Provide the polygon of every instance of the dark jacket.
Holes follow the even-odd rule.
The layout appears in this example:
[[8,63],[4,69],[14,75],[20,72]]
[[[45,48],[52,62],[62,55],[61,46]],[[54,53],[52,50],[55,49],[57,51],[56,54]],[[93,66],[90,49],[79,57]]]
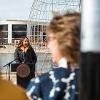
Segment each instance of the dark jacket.
[[16,60],[16,62],[21,63],[26,63],[26,64],[30,63],[34,63],[35,64],[37,60],[37,57],[35,53],[33,48],[32,47],[28,47],[30,48],[25,52],[22,52],[22,50],[18,48],[16,48],[14,56]]
[[[18,64],[17,68],[21,63],[27,64],[29,66],[30,70],[30,74],[26,77],[23,78],[19,76],[18,75],[17,73],[17,84],[24,88],[26,88],[29,83],[31,79],[31,78],[35,77],[35,66],[37,59],[37,57],[35,53],[33,48],[31,47],[30,46],[26,52],[21,52],[23,51],[19,48],[16,48],[14,56],[15,56],[16,61]],[[21,70],[20,68],[19,71]]]

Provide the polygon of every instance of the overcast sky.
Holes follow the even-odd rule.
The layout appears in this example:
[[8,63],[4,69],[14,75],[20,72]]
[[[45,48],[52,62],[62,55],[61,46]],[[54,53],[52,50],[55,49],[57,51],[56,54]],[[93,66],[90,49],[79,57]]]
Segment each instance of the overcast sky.
[[29,17],[29,15],[32,4],[34,0],[0,0],[0,20],[15,19],[13,20],[20,19],[18,20],[24,19],[28,19]]

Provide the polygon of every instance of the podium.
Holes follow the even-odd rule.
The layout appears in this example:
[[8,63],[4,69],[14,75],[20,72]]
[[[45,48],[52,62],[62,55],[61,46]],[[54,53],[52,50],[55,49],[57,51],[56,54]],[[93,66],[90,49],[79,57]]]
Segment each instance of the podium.
[[[21,63],[12,63],[11,66],[11,72],[16,72],[18,66],[24,63],[19,64]],[[30,70],[34,70],[32,71],[35,72],[35,64],[31,63],[27,63],[29,64],[25,64],[29,66]]]
[[35,77],[35,64],[31,63],[26,64],[22,63],[21,64],[17,63],[12,63],[11,66],[11,72],[16,72],[17,78],[17,85],[19,85],[24,88],[26,89],[28,84],[29,84],[30,80]]

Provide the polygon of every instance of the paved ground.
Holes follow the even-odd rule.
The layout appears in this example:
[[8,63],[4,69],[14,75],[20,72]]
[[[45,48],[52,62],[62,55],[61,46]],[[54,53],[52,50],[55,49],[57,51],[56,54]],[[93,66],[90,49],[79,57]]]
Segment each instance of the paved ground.
[[[0,53],[14,53],[17,46],[15,45],[5,45],[5,46],[0,48]],[[39,47],[41,46],[32,46],[36,52],[40,52],[44,53],[42,52],[46,53],[44,52],[49,52],[48,48],[43,46]]]
[[16,84],[16,73],[14,72],[15,73],[10,73],[10,77],[7,73],[2,73],[1,75],[3,79],[9,80],[12,81],[13,84]]
[[[1,75],[3,79],[9,80],[14,84],[16,84],[16,72],[11,72],[10,74],[6,73],[2,73]],[[44,73],[40,71],[39,71],[35,73],[35,76],[38,76]]]

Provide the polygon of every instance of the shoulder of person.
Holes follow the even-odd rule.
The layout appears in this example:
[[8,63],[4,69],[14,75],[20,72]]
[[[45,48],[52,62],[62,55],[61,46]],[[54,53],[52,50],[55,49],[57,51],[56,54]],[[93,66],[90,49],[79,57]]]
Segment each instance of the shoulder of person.
[[49,75],[49,72],[45,73],[43,73],[40,75],[32,79],[31,82],[38,83],[43,82],[43,81],[48,79]]
[[[6,100],[8,100],[12,99],[13,100],[13,98],[16,98],[14,100],[29,100],[26,94],[26,91],[20,87],[15,85],[11,82],[3,79],[0,79],[1,88],[0,88],[2,92],[2,94],[3,94],[7,97],[8,95],[8,99]],[[9,98],[10,98],[11,99],[9,99]]]
[[28,47],[29,50],[33,49],[31,45]]
[[[66,74],[70,75],[67,73],[65,73],[69,71],[64,70],[66,69],[60,68],[55,68],[51,70],[49,72],[43,73],[35,78],[32,79],[31,82],[34,83],[42,83],[47,80],[51,80],[51,77],[59,77],[64,76],[60,74]],[[69,72],[70,73],[70,70]],[[39,82],[37,82],[37,81],[38,81]]]
[[19,51],[20,49],[18,46],[15,50],[15,51]]

